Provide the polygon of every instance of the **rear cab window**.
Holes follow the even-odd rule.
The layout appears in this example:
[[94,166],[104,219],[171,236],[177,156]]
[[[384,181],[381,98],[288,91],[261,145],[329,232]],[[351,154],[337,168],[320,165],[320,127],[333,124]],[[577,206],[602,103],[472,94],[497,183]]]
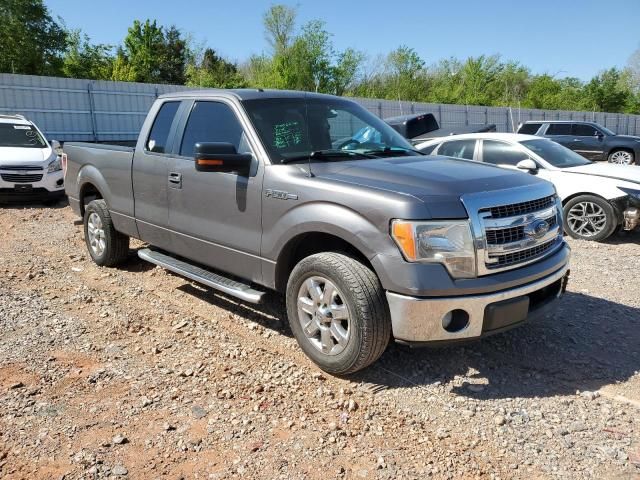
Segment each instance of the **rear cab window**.
[[157,153],[169,153],[167,149],[168,145],[168,139],[171,129],[174,120],[180,103],[179,101],[170,101],[162,104],[156,116],[145,145],[145,149],[150,152]]

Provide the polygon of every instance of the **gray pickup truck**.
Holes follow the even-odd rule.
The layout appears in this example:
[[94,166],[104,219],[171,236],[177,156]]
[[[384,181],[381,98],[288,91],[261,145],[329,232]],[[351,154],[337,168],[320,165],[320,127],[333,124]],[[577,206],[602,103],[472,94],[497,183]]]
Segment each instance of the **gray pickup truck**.
[[[554,304],[566,288],[570,251],[562,237],[562,207],[552,184],[521,173],[468,161],[421,156],[399,133],[352,101],[331,96],[298,92],[251,90],[186,91],[161,97],[153,104],[134,148],[68,142],[65,146],[66,189],[73,212],[84,218],[84,232],[89,254],[99,266],[115,266],[127,258],[130,236],[149,244],[136,252],[140,258],[247,302],[260,303],[269,289],[285,294],[289,325],[303,351],[326,372],[348,375],[378,360],[391,339],[411,345],[464,341],[504,330],[538,316]],[[353,139],[364,127],[376,130],[375,143]]]

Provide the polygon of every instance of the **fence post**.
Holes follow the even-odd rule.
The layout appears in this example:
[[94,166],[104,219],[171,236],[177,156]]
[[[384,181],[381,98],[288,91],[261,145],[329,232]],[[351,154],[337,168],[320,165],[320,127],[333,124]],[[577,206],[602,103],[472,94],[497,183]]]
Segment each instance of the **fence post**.
[[93,82],[88,82],[87,87],[88,98],[91,123],[92,129],[93,140],[96,144],[98,140],[97,131],[97,124],[95,114],[95,108],[93,94]]
[[509,126],[510,120],[509,112],[509,108],[507,107],[505,110],[506,117],[505,132],[510,132]]
[[485,107],[485,124],[488,124],[488,107]]
[[444,127],[443,126],[442,115],[442,107],[441,103],[438,107],[439,120],[438,118],[440,128]]
[[410,113],[413,114],[415,113],[415,106],[413,102],[412,101],[410,109]]
[[381,118],[383,117],[382,110],[382,102],[379,101],[378,104],[378,117]]
[[469,109],[468,105],[465,105],[465,125],[468,126],[469,124]]

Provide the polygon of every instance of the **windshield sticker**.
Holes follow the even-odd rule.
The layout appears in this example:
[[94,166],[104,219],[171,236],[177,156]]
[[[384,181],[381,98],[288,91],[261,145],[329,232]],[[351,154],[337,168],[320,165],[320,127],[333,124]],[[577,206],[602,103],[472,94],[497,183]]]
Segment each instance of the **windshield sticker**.
[[295,122],[288,122],[274,125],[274,146],[277,148],[285,148],[291,146],[299,145],[302,141],[303,136],[299,122],[293,121]]
[[14,125],[13,128],[17,130],[27,130],[31,131],[31,127],[30,126],[18,125]]

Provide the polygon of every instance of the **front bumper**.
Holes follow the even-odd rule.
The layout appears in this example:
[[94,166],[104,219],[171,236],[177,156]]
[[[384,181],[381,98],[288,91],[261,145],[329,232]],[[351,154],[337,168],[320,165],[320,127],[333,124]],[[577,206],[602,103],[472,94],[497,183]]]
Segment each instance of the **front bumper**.
[[[4,180],[0,174],[0,201],[18,201],[36,199],[45,199],[50,198],[63,197],[65,192],[63,173],[60,169],[60,171],[50,173],[44,172],[40,181],[28,183],[24,182],[12,182]],[[8,171],[3,173],[12,173]]]
[[386,294],[390,309],[393,333],[396,340],[402,343],[452,342],[480,337],[510,328],[537,317],[552,307],[564,292],[568,278],[568,262],[563,267],[548,276],[523,286],[488,294],[447,297],[422,298],[408,296],[390,292]]

